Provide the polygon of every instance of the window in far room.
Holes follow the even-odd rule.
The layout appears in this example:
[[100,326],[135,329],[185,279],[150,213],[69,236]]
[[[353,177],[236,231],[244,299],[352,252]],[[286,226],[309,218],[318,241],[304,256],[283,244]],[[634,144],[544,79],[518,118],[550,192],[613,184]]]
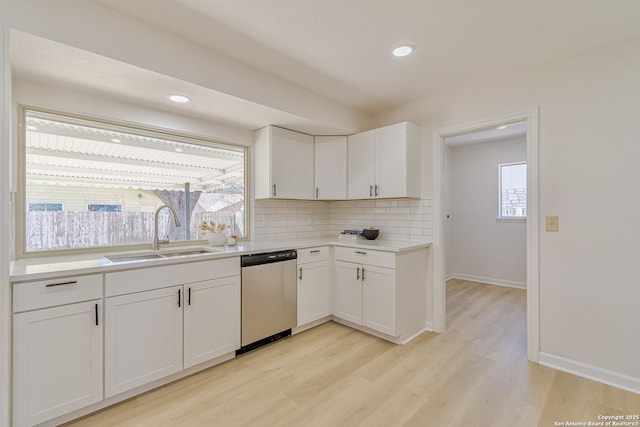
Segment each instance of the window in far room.
[[499,165],[499,193],[498,197],[499,203],[498,219],[525,219],[527,216],[527,166],[526,162],[518,162],[516,163],[507,163]]

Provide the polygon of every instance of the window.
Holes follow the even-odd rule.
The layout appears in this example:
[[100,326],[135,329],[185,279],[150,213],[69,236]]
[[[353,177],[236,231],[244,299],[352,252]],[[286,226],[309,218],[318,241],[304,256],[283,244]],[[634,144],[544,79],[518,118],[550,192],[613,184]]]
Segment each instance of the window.
[[62,211],[63,209],[63,203],[28,203],[28,212],[41,212]]
[[89,204],[88,207],[88,211],[97,212],[95,211],[104,212],[122,212],[122,205],[108,204]]
[[[150,130],[101,122],[28,109],[24,109],[24,139],[21,145],[21,190],[18,216],[24,218],[22,236],[18,238],[19,253],[72,249],[99,248],[150,244],[153,239],[155,211],[163,204],[171,205],[179,216],[180,226],[176,228],[166,208],[159,213],[159,237],[175,242],[206,239],[198,227],[204,220],[227,224],[230,233],[242,237],[246,235],[245,214],[245,170],[246,148]],[[60,202],[52,203],[41,201],[52,198]]]
[[517,163],[499,164],[499,193],[498,197],[499,201],[499,218],[527,218],[527,167],[526,162],[519,162]]

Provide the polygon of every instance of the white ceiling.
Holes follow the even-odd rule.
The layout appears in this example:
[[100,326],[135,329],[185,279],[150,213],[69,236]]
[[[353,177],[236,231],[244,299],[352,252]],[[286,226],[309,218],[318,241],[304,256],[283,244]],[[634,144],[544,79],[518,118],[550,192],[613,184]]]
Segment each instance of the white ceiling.
[[446,145],[454,147],[486,142],[526,136],[526,122],[517,122],[499,126],[463,134],[446,137],[444,140]]
[[[18,31],[12,31],[11,37],[12,57],[12,73],[17,77],[48,82],[52,81],[100,92],[109,96],[164,110],[206,119],[214,119],[219,123],[252,130],[276,123],[287,123],[301,131],[310,131],[331,134],[336,130],[329,126],[325,127],[317,123],[310,123],[299,117],[217,91],[144,69],[99,55]],[[188,94],[193,102],[185,104],[176,104],[168,100],[166,96],[171,93]]]
[[[405,0],[383,1],[357,0],[92,0],[107,7],[167,31],[268,74],[273,75],[367,114],[374,114],[460,86],[467,86],[638,35],[640,31],[640,0],[482,0]],[[33,58],[15,57],[17,70],[35,75],[47,70],[58,78],[78,78],[79,73],[68,74],[56,59],[76,60],[88,70],[103,69],[98,78],[91,78],[95,73],[84,73],[83,85],[93,85],[96,89],[113,92],[124,87],[135,90],[128,96],[144,98],[152,86],[190,90],[211,102],[210,117],[248,128],[257,127],[281,112],[235,99],[231,96],[151,73],[123,64],[95,65],[96,55],[80,55],[59,48],[47,64]],[[415,55],[405,58],[395,58],[390,55],[391,48],[400,43],[413,43],[416,47]],[[185,107],[189,113],[202,115],[203,108],[192,111]],[[215,104],[228,107],[222,112]],[[127,85],[121,79],[130,79]]]

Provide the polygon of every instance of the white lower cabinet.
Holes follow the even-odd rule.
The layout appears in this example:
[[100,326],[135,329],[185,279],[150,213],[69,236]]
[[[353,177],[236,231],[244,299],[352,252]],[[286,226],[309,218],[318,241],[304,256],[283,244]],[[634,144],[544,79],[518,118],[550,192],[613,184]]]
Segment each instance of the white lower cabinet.
[[381,267],[338,260],[336,264],[334,314],[337,317],[359,325],[365,326],[392,336],[396,336],[396,293],[395,270]]
[[184,369],[188,368],[234,351],[240,347],[240,276],[235,276],[193,283],[184,286],[186,297],[184,311]]
[[[105,341],[105,397],[110,397],[146,384],[233,352],[240,347],[240,262],[238,258],[228,259],[109,273],[105,274],[106,312]],[[148,289],[154,284],[161,289]]]
[[395,337],[396,334],[396,270],[367,265],[363,265],[362,276],[362,325]]
[[13,372],[13,426],[30,426],[40,423],[100,401],[103,397],[103,326],[102,299],[19,313],[14,315]]
[[297,325],[300,326],[331,315],[331,288],[329,262],[325,260],[301,264],[298,264],[298,292]]
[[105,300],[106,321],[105,342],[105,397],[110,397],[182,370],[183,341],[182,286],[166,288],[112,297]]
[[335,265],[334,302],[334,316],[351,322],[357,324],[362,324],[363,301],[362,300],[362,282],[360,277],[361,265],[349,262],[336,260]]
[[362,326],[363,330],[370,333],[374,331],[382,333],[381,337],[400,344],[408,341],[427,329],[426,310],[427,297],[426,292],[428,277],[428,249],[424,247],[400,252],[390,252],[365,248],[341,247],[334,247],[335,259],[334,288],[334,316],[338,321],[343,320],[349,325],[355,327]]
[[297,249],[297,252],[297,326],[302,326],[321,319],[326,318],[332,314],[332,295],[331,266],[329,260],[330,249],[326,246]]
[[[210,366],[219,356],[229,357],[241,346],[241,286],[239,257],[127,270],[13,284],[13,426],[30,426],[54,420],[86,407],[99,409],[108,403],[104,399],[116,396],[111,402],[129,396],[120,394],[168,377],[185,369]],[[316,320],[332,318],[397,343],[404,343],[426,329],[427,248],[397,252],[335,246],[298,249],[298,326],[309,325]]]

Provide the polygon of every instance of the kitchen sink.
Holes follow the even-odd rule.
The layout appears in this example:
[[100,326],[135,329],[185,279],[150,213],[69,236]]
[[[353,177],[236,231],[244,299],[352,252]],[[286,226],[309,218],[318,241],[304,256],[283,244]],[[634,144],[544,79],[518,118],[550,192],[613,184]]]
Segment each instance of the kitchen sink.
[[215,250],[211,250],[198,248],[199,249],[188,249],[178,250],[167,252],[163,252],[161,255],[165,257],[188,256],[186,255],[189,255],[208,254],[214,252],[215,252]]
[[157,254],[139,254],[135,255],[129,254],[125,254],[121,255],[114,255],[106,256],[107,259],[113,262],[121,262],[132,261],[152,259],[165,258],[164,256]]
[[117,254],[105,256],[105,258],[112,262],[120,262],[139,261],[159,259],[167,259],[176,257],[208,254],[220,251],[219,249],[209,248],[192,248],[188,249],[178,249],[159,252],[150,252],[130,254]]

